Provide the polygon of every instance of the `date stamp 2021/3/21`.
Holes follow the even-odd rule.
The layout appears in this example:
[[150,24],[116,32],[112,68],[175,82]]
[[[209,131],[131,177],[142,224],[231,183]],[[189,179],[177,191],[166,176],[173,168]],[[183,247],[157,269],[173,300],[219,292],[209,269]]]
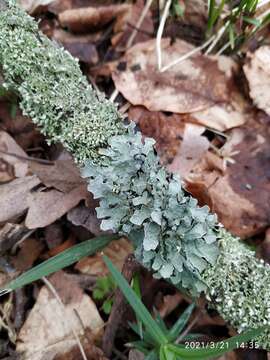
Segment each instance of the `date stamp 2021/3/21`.
[[[186,349],[216,349],[225,350],[229,348],[229,343],[225,341],[214,342],[212,341],[207,342],[193,341],[185,341],[184,345]],[[237,342],[236,340],[235,348],[250,349],[259,349],[259,343],[255,341],[243,342]]]

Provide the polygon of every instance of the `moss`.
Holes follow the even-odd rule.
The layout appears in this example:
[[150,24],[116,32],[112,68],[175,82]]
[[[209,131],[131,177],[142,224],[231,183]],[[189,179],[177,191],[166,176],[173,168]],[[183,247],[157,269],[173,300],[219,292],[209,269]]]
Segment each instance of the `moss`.
[[122,120],[115,106],[101,94],[94,91],[81,71],[78,63],[69,53],[52,42],[48,38],[38,31],[38,27],[34,20],[14,4],[14,1],[8,1],[8,9],[0,12],[0,61],[5,80],[5,87],[16,92],[21,99],[20,105],[24,114],[32,118],[33,122],[37,124],[42,132],[47,138],[49,142],[60,142],[71,152],[77,160],[82,163],[88,158],[99,162],[103,159],[98,153],[99,148],[106,147],[108,139],[114,135],[122,133],[126,130],[122,124]]
[[[214,266],[209,267],[202,275],[203,279],[208,286],[207,297],[225,320],[241,332],[248,329],[255,328],[266,325],[270,325],[270,266],[261,260],[256,258],[255,253],[249,249],[246,245],[240,242],[238,238],[234,237],[223,229],[220,235],[220,254]],[[270,331],[258,339],[259,343],[266,349],[270,349]]]

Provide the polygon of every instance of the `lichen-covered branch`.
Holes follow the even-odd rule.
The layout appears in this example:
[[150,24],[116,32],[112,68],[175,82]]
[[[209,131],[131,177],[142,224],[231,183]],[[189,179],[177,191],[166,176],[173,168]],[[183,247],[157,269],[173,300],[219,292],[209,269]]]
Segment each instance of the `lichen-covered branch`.
[[[16,5],[13,0],[0,1],[0,64],[4,75],[6,88],[17,93],[21,100],[20,105],[25,115],[30,116],[50,142],[61,142],[74,156],[79,163],[84,166],[82,174],[89,179],[89,189],[100,202],[97,212],[102,221],[102,229],[110,229],[127,235],[135,241],[137,258],[157,276],[166,278],[176,284],[186,288],[197,297],[203,290],[214,307],[218,309],[223,317],[240,331],[249,328],[270,324],[270,267],[255,257],[254,253],[238,240],[226,232],[218,223],[215,215],[210,214],[207,207],[198,208],[197,201],[184,191],[178,178],[168,173],[160,164],[153,148],[154,140],[147,138],[143,141],[140,132],[136,132],[132,123],[128,126],[124,126],[121,118],[114,105],[92,89],[81,72],[78,63],[70,54],[53,43],[40,33],[35,22],[20,9]],[[260,339],[262,346],[270,348],[270,332]],[[1,5],[8,4],[7,9]]]

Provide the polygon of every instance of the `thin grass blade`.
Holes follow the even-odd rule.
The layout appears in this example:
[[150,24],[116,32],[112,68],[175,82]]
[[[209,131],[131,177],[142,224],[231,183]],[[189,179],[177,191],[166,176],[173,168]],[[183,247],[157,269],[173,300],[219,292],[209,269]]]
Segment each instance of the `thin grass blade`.
[[6,284],[4,288],[0,289],[0,296],[31,283],[66,267],[71,265],[86,256],[91,255],[101,250],[113,240],[118,237],[114,235],[107,235],[94,238],[83,242],[70,248],[55,256],[38,265],[26,272],[21,275],[7,284]]
[[126,299],[135,312],[142,322],[148,332],[155,340],[157,344],[162,345],[166,344],[168,341],[166,336],[154,320],[149,312],[145,306],[136,294],[132,288],[131,288],[126,280],[118,270],[112,263],[108,257],[102,256],[115,281],[123,293]]

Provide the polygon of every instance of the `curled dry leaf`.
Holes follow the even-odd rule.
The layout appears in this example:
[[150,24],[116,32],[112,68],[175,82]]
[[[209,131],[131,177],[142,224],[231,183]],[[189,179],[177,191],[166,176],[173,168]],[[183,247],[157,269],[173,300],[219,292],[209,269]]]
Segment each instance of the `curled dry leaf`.
[[[116,34],[112,39],[112,45],[124,48],[127,44],[130,37],[132,33],[137,26],[138,21],[140,17],[145,6],[145,2],[142,0],[137,0],[135,4],[130,7],[130,9],[121,16],[117,17],[117,19],[114,25],[114,33]],[[137,43],[146,41],[150,39],[154,33],[154,27],[151,10],[149,10],[139,28],[135,37],[133,41],[133,45]]]
[[[210,126],[218,130],[222,130],[243,124],[246,120],[242,114],[234,114],[233,121],[229,119],[234,110],[231,97],[232,95],[232,80],[226,73],[217,60],[200,54],[193,55],[179,64],[164,72],[159,72],[157,66],[156,45],[155,40],[150,40],[146,42],[138,44],[129,49],[124,57],[121,61],[121,65],[113,74],[113,78],[116,87],[123,95],[126,99],[134,105],[142,105],[151,111],[166,111],[176,113],[189,113],[196,114],[196,121],[205,125],[211,120]],[[194,49],[192,45],[180,40],[176,40],[172,45],[169,39],[162,39],[161,43],[163,64],[167,64]],[[208,111],[213,107],[218,107],[219,111],[215,110],[214,114],[210,114],[207,119],[206,115],[201,111]]]
[[86,32],[94,29],[101,28],[119,16],[121,16],[130,9],[131,5],[127,4],[121,4],[119,5],[101,6],[96,8],[92,7],[74,9],[66,10],[59,14],[59,20],[60,24],[64,27],[68,27],[71,31],[76,32]]
[[263,110],[270,116],[270,46],[263,46],[254,52],[248,55],[248,60],[244,67],[244,71],[248,81],[249,85],[250,92],[250,96],[254,102],[257,107]]
[[75,267],[75,269],[85,274],[91,275],[104,276],[108,274],[109,272],[102,258],[103,254],[109,257],[116,267],[121,271],[125,260],[126,256],[133,252],[133,248],[130,242],[126,238],[121,238],[121,239],[113,241],[105,248],[103,249],[102,253],[97,253],[96,255],[85,258],[79,261]]
[[76,345],[76,341],[74,338],[73,331],[83,337],[87,330],[91,330],[91,334],[92,338],[100,338],[104,324],[92,299],[82,291],[78,285],[64,272],[58,272],[49,279],[62,301],[64,306],[61,306],[50,290],[45,286],[41,288],[36,302],[34,306],[31,310],[19,334],[19,340],[17,344],[17,352],[21,355],[24,360],[31,360],[54,359],[64,353],[66,353]]
[[53,2],[55,0],[19,0],[20,5],[30,14],[32,14],[36,12],[40,7],[46,6]]
[[101,33],[90,34],[82,35],[75,35],[63,30],[59,29],[53,29],[52,38],[63,45],[63,47],[71,53],[71,55],[79,59],[80,61],[90,65],[94,65],[98,63],[99,58],[95,43],[97,41],[101,38]]
[[190,119],[189,115],[178,114],[150,111],[142,106],[131,106],[129,110],[129,118],[136,122],[139,126],[144,136],[153,137],[156,141],[155,147],[161,160],[163,164],[168,164],[172,162],[177,153],[183,137],[185,125],[185,121],[188,121]]
[[[13,179],[13,175],[16,177],[25,177],[28,172],[28,162],[20,158],[23,157],[27,157],[27,154],[25,152],[8,133],[4,131],[0,131],[0,182],[9,180]],[[9,172],[11,166],[12,168],[12,173]],[[10,153],[14,155],[8,155],[5,153]],[[3,168],[3,173],[2,171]]]
[[182,143],[175,158],[168,168],[170,172],[178,173],[182,178],[186,177],[194,166],[203,156],[209,147],[209,142],[207,138],[201,135],[205,131],[205,127],[199,125],[193,124],[186,124]]
[[31,194],[28,199],[28,203],[29,209],[26,218],[25,222],[26,226],[30,229],[34,229],[38,228],[45,227],[52,223],[61,217],[78,204],[81,200],[89,198],[89,194],[84,184],[66,193],[61,192],[57,190],[51,190],[43,192],[35,193]]
[[100,229],[100,226],[101,220],[97,218],[96,212],[94,207],[89,208],[82,204],[81,204],[76,207],[70,210],[67,215],[68,220],[73,224],[77,226],[81,226],[90,231],[93,235],[97,236],[105,232]]
[[56,160],[53,165],[46,165],[35,162],[31,163],[31,168],[32,172],[38,176],[45,186],[49,187],[53,187],[58,190],[64,192],[68,192],[81,185],[86,184],[85,180],[81,178],[80,173],[78,168],[72,160]]
[[27,176],[25,177],[16,179],[6,184],[1,185],[0,190],[0,223],[4,223],[21,215],[28,209],[28,203],[27,199],[33,188],[40,184],[40,180],[35,176]]
[[39,146],[41,141],[44,139],[30,119],[22,115],[21,111],[17,108],[16,114],[11,112],[11,108],[13,109],[15,104],[11,104],[5,100],[1,101],[0,97],[0,125],[2,129],[9,133],[19,146],[21,146],[24,150],[30,147],[34,147]]
[[252,120],[245,126],[230,131],[230,138],[222,149],[223,161],[227,163],[226,169],[222,171],[222,160],[216,155],[207,153],[200,163],[196,166],[187,178],[187,189],[197,198],[201,200],[201,203],[208,203],[214,213],[216,212],[221,223],[231,232],[242,237],[248,237],[260,232],[269,225],[270,213],[270,184],[269,179],[270,157],[269,159],[270,145],[269,119],[258,115],[256,120]]

